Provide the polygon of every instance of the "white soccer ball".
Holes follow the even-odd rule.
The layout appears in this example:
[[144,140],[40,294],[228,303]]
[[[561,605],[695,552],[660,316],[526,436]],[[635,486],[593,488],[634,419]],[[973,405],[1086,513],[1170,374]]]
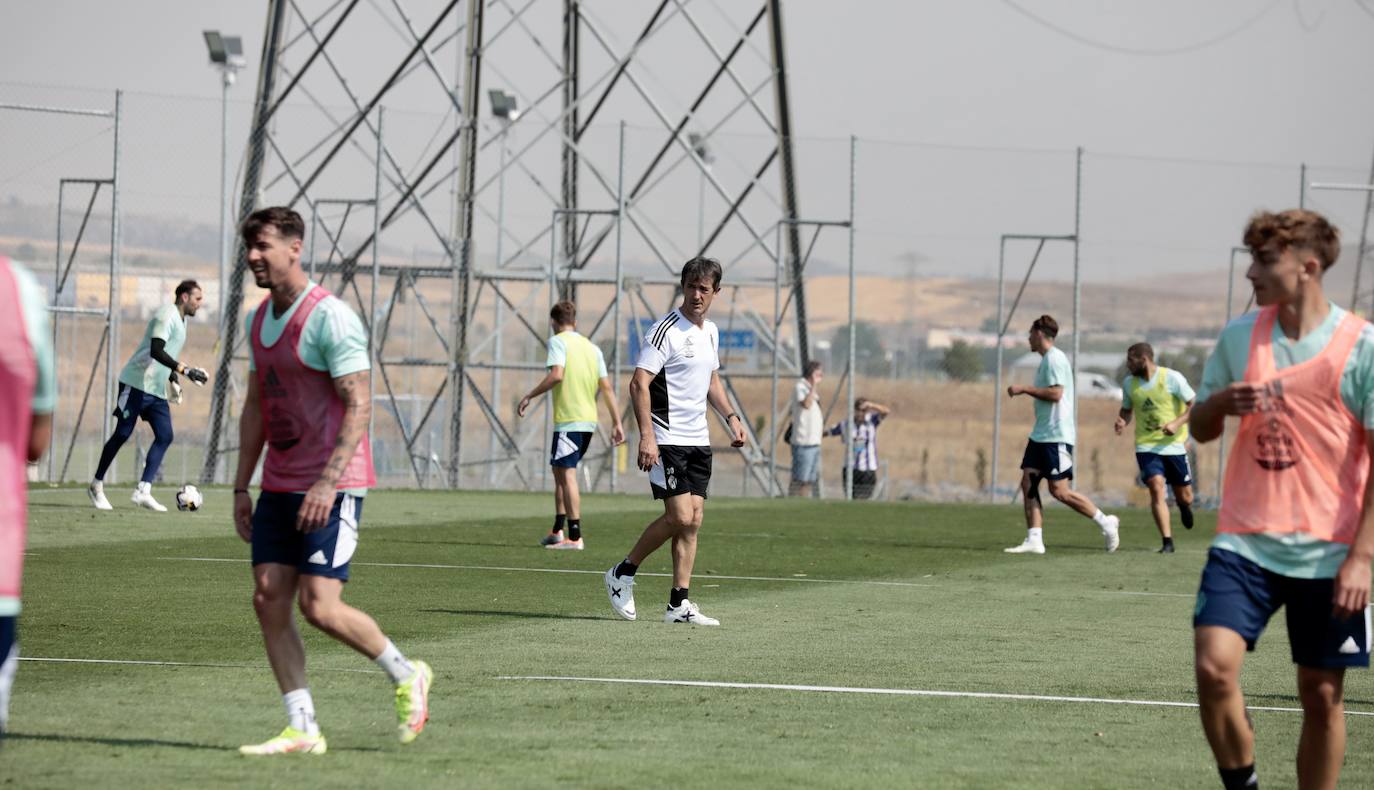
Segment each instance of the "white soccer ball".
[[176,494],[176,503],[179,510],[184,511],[196,511],[203,505],[203,495],[194,485],[188,484],[182,487]]

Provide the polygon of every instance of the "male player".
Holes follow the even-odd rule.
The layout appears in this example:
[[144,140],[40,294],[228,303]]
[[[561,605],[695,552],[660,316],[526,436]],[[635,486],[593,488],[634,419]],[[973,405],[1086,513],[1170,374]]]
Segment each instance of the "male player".
[[210,378],[204,369],[183,364],[176,359],[185,344],[187,318],[195,315],[202,303],[203,293],[196,281],[187,279],[179,283],[175,290],[175,302],[158,309],[147,324],[142,341],[121,372],[116,408],[113,413],[117,420],[116,428],[104,445],[94,477],[88,488],[88,495],[95,507],[101,510],[112,510],[103,488],[104,477],[120,449],[133,433],[139,418],[149,424],[154,431],[154,441],[148,450],[142,476],[131,497],[133,504],[158,512],[168,510],[153,497],[151,489],[164,456],[174,437],[169,403],[180,403],[182,396],[177,374],[184,375],[195,384],[203,386]]
[[26,269],[0,255],[0,338],[6,339],[0,346],[0,397],[7,406],[0,410],[0,739],[7,727],[9,698],[18,663],[17,620],[20,613],[20,592],[26,534],[26,513],[27,499],[26,462],[36,462],[45,451],[51,438],[51,417],[56,401],[55,371],[51,332],[48,321],[46,291]]
[[658,322],[645,337],[629,389],[640,436],[637,458],[638,468],[649,473],[653,497],[664,502],[664,514],[649,524],[624,560],[605,572],[605,586],[614,613],[627,620],[635,620],[634,577],[639,565],[664,543],[671,540],[673,563],[672,589],[663,622],[716,626],[719,620],[703,615],[688,594],[712,467],[707,408],[708,403],[722,414],[731,432],[731,447],[743,447],[747,437],[740,416],[734,412],[718,375],[718,329],[706,315],[719,289],[723,271],[717,260],[697,256],[684,264],[680,279],[683,296],[681,305]]
[[598,392],[603,395],[613,421],[612,442],[616,447],[626,441],[617,401],[600,348],[576,331],[576,305],[566,300],[555,304],[549,313],[555,335],[549,339],[546,364],[549,372],[518,404],[517,414],[523,418],[533,399],[552,389],[554,402],[554,432],[550,456],[555,486],[555,521],[552,531],[540,541],[546,548],[558,550],[582,550],[584,546],[581,530],[580,499],[577,477],[577,468],[597,427],[596,399]]
[[1031,350],[1043,356],[1032,386],[1012,385],[1007,388],[1008,396],[1029,395],[1034,399],[1035,422],[1022,461],[1023,475],[1021,485],[1028,535],[1020,545],[1004,549],[1007,553],[1046,553],[1043,538],[1043,510],[1039,492],[1040,479],[1046,480],[1050,494],[1057,500],[1094,521],[1103,533],[1107,552],[1114,552],[1119,546],[1119,519],[1112,515],[1106,515],[1087,497],[1073,490],[1069,484],[1073,477],[1073,449],[1075,440],[1074,401],[1074,376],[1068,357],[1054,345],[1059,326],[1051,315],[1041,315],[1031,326],[1028,339]]
[[1137,413],[1135,432],[1136,454],[1141,479],[1150,491],[1152,513],[1162,538],[1160,553],[1174,553],[1165,484],[1172,487],[1184,527],[1191,530],[1193,524],[1192,504],[1193,500],[1192,480],[1186,448],[1188,434],[1187,421],[1196,395],[1185,377],[1177,371],[1155,365],[1152,345],[1142,342],[1131,345],[1127,350],[1126,363],[1129,374],[1123,381],[1123,401],[1113,429],[1119,436]]
[[1194,613],[1195,667],[1202,722],[1225,788],[1258,788],[1253,732],[1239,681],[1245,652],[1253,650],[1269,619],[1283,606],[1303,717],[1296,768],[1300,788],[1335,788],[1347,743],[1342,684],[1346,668],[1369,666],[1371,558],[1374,554],[1374,497],[1369,472],[1374,439],[1374,327],[1327,300],[1322,278],[1341,252],[1338,232],[1321,214],[1299,209],[1253,215],[1243,237],[1253,257],[1247,273],[1259,309],[1233,320],[1223,330],[1206,366],[1190,425],[1195,440],[1207,443],[1222,434],[1226,416],[1239,416],[1240,424],[1225,470],[1217,531],[1201,580]]
[[[395,706],[401,743],[413,742],[426,724],[432,671],[424,661],[407,661],[369,615],[344,603],[341,596],[356,545],[364,495],[375,482],[367,433],[370,415],[369,360],[365,332],[356,314],[343,302],[309,280],[300,263],[304,224],[297,212],[279,207],[254,211],[240,229],[247,248],[247,263],[258,286],[271,292],[247,318],[251,373],[240,423],[240,453],[234,493],[234,522],[240,538],[250,543],[255,587],[253,603],[290,721],[280,735],[265,742],[239,748],[244,755],[324,754],[327,743],[319,728],[306,678],[304,645],[293,615],[294,602],[311,625],[374,660],[395,683]],[[256,509],[247,490],[265,443],[267,451]]]

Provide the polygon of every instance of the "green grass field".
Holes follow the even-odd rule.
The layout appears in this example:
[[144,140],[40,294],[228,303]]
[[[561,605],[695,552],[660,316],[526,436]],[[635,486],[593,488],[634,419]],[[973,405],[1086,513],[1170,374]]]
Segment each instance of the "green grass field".
[[[1003,555],[1023,534],[1019,508],[718,499],[709,501],[691,597],[724,624],[718,630],[661,624],[668,588],[666,548],[645,563],[637,587],[638,623],[613,618],[598,574],[622,556],[656,508],[646,497],[588,497],[584,506],[588,551],[551,553],[534,545],[547,528],[547,496],[379,491],[368,497],[347,599],[371,613],[405,653],[428,660],[437,670],[431,722],[415,745],[395,743],[389,682],[369,661],[305,627],[312,687],[330,752],[324,757],[241,758],[235,747],[275,735],[285,718],[252,615],[247,550],[227,522],[228,492],[209,491],[203,512],[155,514],[130,509],[123,489],[112,491],[113,514],[96,514],[78,489],[33,492],[21,643],[9,738],[0,752],[0,785],[7,787],[540,786],[655,787],[1211,787],[1219,784],[1193,708],[1086,702],[502,679],[509,676],[564,676],[997,693],[1191,702],[1191,600],[1213,524],[1208,513],[1190,534],[1179,529],[1179,554],[1161,557],[1147,511],[1124,512],[1122,550],[1106,556],[1092,524],[1057,507],[1047,517],[1047,556]],[[1243,677],[1253,706],[1295,707],[1293,672],[1280,616],[1249,660]],[[1254,712],[1264,786],[1291,786],[1300,717],[1291,711]],[[1345,778],[1352,787],[1374,774],[1374,718],[1352,716]],[[1374,682],[1359,671],[1346,682],[1350,711],[1374,711]],[[90,659],[183,664],[65,663],[43,659]]]

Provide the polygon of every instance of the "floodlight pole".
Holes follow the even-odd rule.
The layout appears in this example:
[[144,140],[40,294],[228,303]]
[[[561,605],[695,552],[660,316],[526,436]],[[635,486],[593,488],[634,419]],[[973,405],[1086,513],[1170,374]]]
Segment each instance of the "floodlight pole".
[[[505,189],[507,162],[507,138],[512,118],[507,114],[497,115],[501,125],[499,145],[499,159],[497,209],[497,235],[495,245],[495,256],[496,266],[499,270],[504,262],[503,255]],[[500,408],[502,384],[502,371],[500,366],[503,350],[502,340],[504,320],[504,302],[499,298],[494,301],[494,322],[493,359],[499,364],[493,369],[492,382],[492,402],[495,408]],[[498,451],[498,437],[495,431],[490,431],[488,456],[494,459]],[[487,465],[488,474],[487,481],[489,487],[494,486],[496,481],[497,467],[495,462]]]
[[1363,264],[1369,246],[1368,239],[1371,212],[1374,212],[1374,164],[1371,164],[1370,183],[1362,184],[1313,182],[1309,185],[1309,189],[1318,190],[1347,191],[1366,192],[1365,209],[1363,213],[1361,233],[1357,254],[1350,306],[1350,311],[1359,315],[1359,293]]
[[230,223],[228,215],[229,209],[228,193],[229,189],[228,150],[228,104],[229,90],[234,81],[234,72],[226,67],[222,71],[221,112],[221,125],[220,212],[218,278],[218,310],[220,318],[221,337],[223,333],[223,325],[228,318],[225,309],[226,299],[229,246],[228,231]]

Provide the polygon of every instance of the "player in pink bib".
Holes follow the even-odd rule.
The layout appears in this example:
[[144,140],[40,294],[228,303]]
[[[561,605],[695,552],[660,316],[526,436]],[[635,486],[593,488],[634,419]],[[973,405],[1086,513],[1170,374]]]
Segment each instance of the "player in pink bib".
[[[370,415],[370,364],[365,333],[356,315],[340,300],[310,281],[299,263],[305,226],[299,214],[287,208],[269,208],[253,213],[241,226],[249,265],[257,285],[271,292],[248,318],[252,373],[240,421],[240,455],[234,495],[234,520],[239,536],[252,545],[254,605],[290,722],[283,733],[263,743],[240,747],[243,755],[323,754],[327,747],[315,718],[313,701],[306,682],[304,647],[292,613],[295,602],[310,624],[375,661],[393,680],[400,741],[407,744],[416,738],[428,720],[428,694],[434,673],[424,661],[407,661],[369,615],[342,602],[342,591],[357,542],[364,495],[376,483],[367,433]],[[262,491],[255,508],[247,490],[265,444],[267,449],[262,475]]]
[[1254,259],[1247,273],[1260,309],[1227,324],[1207,365],[1189,428],[1200,443],[1218,438],[1228,415],[1241,418],[1227,463],[1216,535],[1202,577],[1194,614],[1196,676],[1202,722],[1225,788],[1257,788],[1254,736],[1238,680],[1246,651],[1254,649],[1269,619],[1283,607],[1304,718],[1297,759],[1299,788],[1335,788],[1346,746],[1343,683],[1347,667],[1369,667],[1371,559],[1374,555],[1374,492],[1370,486],[1370,460],[1374,448],[1374,326],[1332,304],[1323,293],[1323,275],[1339,256],[1339,234],[1323,216],[1302,209],[1260,214],[1253,216],[1243,238]]
[[28,271],[0,255],[0,349],[0,400],[6,407],[0,410],[0,738],[7,727],[9,694],[18,665],[18,644],[17,629],[27,522],[27,463],[37,461],[47,448],[51,435],[51,418],[56,399],[53,355],[46,306],[46,293]]

